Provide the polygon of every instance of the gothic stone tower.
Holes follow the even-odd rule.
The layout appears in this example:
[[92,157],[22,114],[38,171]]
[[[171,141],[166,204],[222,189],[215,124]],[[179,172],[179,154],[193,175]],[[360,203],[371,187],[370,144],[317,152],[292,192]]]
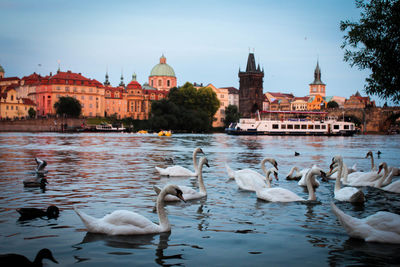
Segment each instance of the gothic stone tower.
[[241,72],[240,69],[238,74],[239,78],[239,111],[242,117],[249,117],[258,110],[261,111],[263,106],[263,101],[264,97],[263,92],[263,84],[264,70],[261,71],[259,64],[257,68],[256,67],[255,59],[253,53],[249,53],[247,65],[245,72]]

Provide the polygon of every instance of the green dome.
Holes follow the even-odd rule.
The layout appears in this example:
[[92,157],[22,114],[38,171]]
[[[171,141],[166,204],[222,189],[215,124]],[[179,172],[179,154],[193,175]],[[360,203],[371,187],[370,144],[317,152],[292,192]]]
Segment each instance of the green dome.
[[160,59],[160,63],[154,66],[151,71],[150,76],[150,77],[155,76],[166,76],[175,77],[175,73],[172,67],[167,64],[166,61],[166,59],[163,55]]

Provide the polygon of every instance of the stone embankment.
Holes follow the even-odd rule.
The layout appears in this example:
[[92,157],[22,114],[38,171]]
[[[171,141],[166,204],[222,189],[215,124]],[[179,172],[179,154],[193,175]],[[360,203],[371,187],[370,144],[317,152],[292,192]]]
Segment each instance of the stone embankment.
[[71,119],[50,118],[46,119],[38,119],[16,120],[0,120],[0,132],[62,132],[71,131],[75,130],[85,124],[85,119]]

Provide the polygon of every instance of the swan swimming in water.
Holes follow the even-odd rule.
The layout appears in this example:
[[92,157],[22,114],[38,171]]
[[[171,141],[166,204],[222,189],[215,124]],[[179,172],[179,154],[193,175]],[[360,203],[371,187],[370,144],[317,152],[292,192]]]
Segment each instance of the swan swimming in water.
[[176,196],[183,201],[185,201],[182,195],[183,193],[177,185],[170,184],[165,186],[161,191],[157,198],[156,208],[159,219],[159,224],[155,224],[145,217],[137,213],[125,210],[118,210],[111,213],[100,219],[98,219],[88,215],[74,207],[75,211],[87,228],[88,232],[105,234],[110,235],[130,235],[149,234],[153,234],[171,231],[171,226],[167,216],[164,204],[164,197],[169,194]]
[[338,155],[333,158],[332,159],[332,164],[330,165],[330,169],[332,170],[334,166],[334,164],[338,164],[337,168],[338,168],[334,191],[334,198],[340,201],[355,202],[364,202],[365,200],[364,194],[361,190],[354,187],[347,187],[341,188],[341,184],[340,180],[342,176],[343,170],[343,160],[342,156]]
[[[197,191],[190,187],[184,186],[179,186],[179,187],[183,193],[182,195],[183,197],[186,201],[191,200],[198,199],[206,196],[207,194],[202,175],[202,169],[204,164],[208,167],[209,167],[207,158],[203,157],[200,158],[199,167],[199,173],[197,177],[199,186],[199,191]],[[177,197],[172,195],[166,195],[164,199],[166,201],[177,201],[181,200]],[[156,191],[157,195],[161,192],[161,189],[156,186],[154,186],[154,190]]]
[[[387,163],[383,162],[379,165],[378,172],[369,172],[367,176],[370,178],[365,180],[363,175],[355,179],[348,181],[346,172],[345,174],[344,172],[343,179],[343,184],[354,186],[368,186],[375,187],[379,188],[390,183],[393,177],[393,172],[388,170]],[[372,175],[373,174],[378,178],[374,179],[371,179]],[[383,174],[381,174],[381,169],[385,170]]]
[[203,150],[202,149],[198,147],[193,152],[193,160],[194,172],[188,169],[178,165],[173,166],[165,168],[165,169],[157,167],[154,168],[161,174],[159,175],[172,176],[197,176],[199,172],[198,171],[197,154],[200,153],[204,154]]
[[[256,192],[257,198],[272,202],[288,202],[303,201],[307,200],[299,196],[293,192],[287,189],[278,187],[272,188],[270,184],[269,179],[267,179],[267,188],[257,188]],[[318,166],[314,166],[307,172],[306,177],[307,187],[309,195],[308,201],[316,200],[315,189],[314,191],[313,181],[316,175],[319,175],[326,179],[326,174]],[[273,171],[274,167],[268,170],[267,176],[269,172]]]
[[390,243],[400,244],[400,215],[384,211],[380,211],[363,219],[359,219],[346,214],[342,211],[333,203],[331,203],[331,209],[338,219],[340,223],[343,227],[349,236],[355,238],[362,239],[367,242],[371,242]]
[[[226,163],[226,167],[229,177],[234,179],[240,189],[248,191],[256,191],[257,186],[258,187],[264,188],[267,186],[265,182],[265,179],[269,179],[269,177],[266,177],[262,175],[257,172],[250,169],[238,170],[236,171],[232,170]],[[261,162],[261,170],[262,168],[264,175],[267,171],[265,168],[265,164],[267,161],[274,165],[274,166],[277,170],[277,164],[275,160],[271,158],[264,158]]]
[[376,171],[376,167],[374,163],[374,159],[372,151],[368,151],[365,158],[366,158],[370,157],[371,159],[371,171]]

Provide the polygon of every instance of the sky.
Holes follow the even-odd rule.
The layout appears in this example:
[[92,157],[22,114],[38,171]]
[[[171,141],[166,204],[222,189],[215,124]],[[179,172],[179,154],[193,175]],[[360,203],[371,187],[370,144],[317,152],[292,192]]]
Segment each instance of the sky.
[[[179,85],[189,82],[212,84],[217,87],[239,87],[238,70],[245,70],[249,52],[254,52],[256,61],[264,70],[264,92],[292,93],[296,96],[309,95],[309,85],[314,79],[314,71],[318,60],[321,71],[321,79],[326,85],[326,96],[343,96],[347,98],[359,91],[364,96],[365,79],[369,74],[369,70],[360,70],[343,61],[344,50],[340,47],[345,33],[340,31],[339,25],[342,20],[358,21],[360,13],[353,0],[263,0],[220,0],[187,1],[183,0],[115,0],[111,1],[99,0],[80,1],[76,0],[0,0],[0,64],[5,70],[5,77],[16,76],[21,78],[35,72],[43,75],[54,74],[60,65],[61,72],[69,70],[104,83],[106,70],[113,86],[118,86],[122,73],[125,84],[131,82],[133,72],[141,84],[147,82],[152,68],[158,63],[162,54],[167,58],[167,63],[174,69]],[[386,102],[372,96],[379,106]]]

